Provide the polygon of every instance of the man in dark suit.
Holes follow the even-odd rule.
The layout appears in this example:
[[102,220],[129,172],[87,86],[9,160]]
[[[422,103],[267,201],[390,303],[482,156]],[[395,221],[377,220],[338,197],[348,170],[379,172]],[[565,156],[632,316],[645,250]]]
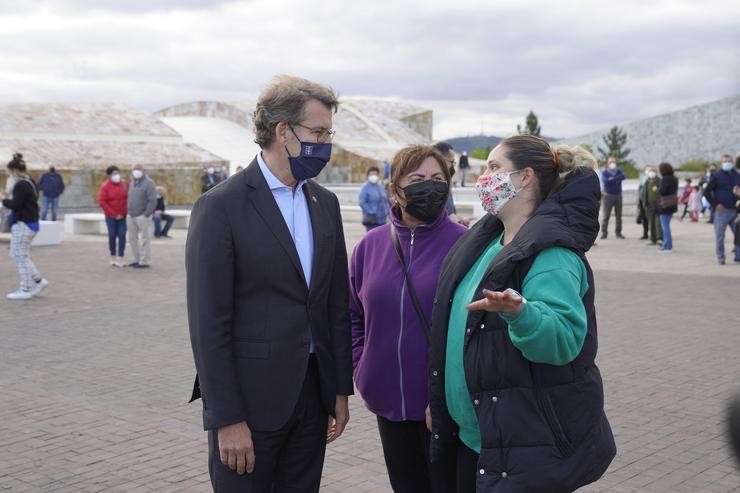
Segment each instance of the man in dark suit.
[[213,165],[209,165],[201,176],[200,178],[201,188],[201,193],[205,193],[212,188],[222,181],[220,175],[216,173],[216,169]]
[[215,492],[316,492],[319,488],[326,444],[340,436],[348,420],[348,395],[353,394],[350,325],[348,315],[348,266],[339,205],[336,196],[313,181],[331,156],[332,116],[339,103],[331,88],[292,76],[279,76],[271,81],[260,96],[253,118],[256,140],[262,151],[244,171],[198,198],[192,211],[186,250],[188,314],[192,347],[198,376],[193,397],[203,396],[203,423],[209,438],[209,471]]

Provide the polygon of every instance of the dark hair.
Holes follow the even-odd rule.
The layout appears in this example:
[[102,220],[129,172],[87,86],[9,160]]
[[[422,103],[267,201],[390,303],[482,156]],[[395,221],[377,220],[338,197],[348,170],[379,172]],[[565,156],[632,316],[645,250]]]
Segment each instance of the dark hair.
[[437,142],[431,147],[433,147],[439,151],[443,156],[447,154],[449,152],[453,150],[453,146],[450,144],[446,142]]
[[434,158],[439,165],[449,185],[451,177],[448,163],[437,149],[431,146],[412,145],[401,149],[395,155],[392,160],[391,167],[391,184],[398,189],[398,184],[401,179],[419,168],[423,162],[430,157]]
[[553,149],[547,141],[534,135],[522,134],[503,139],[499,145],[503,147],[505,155],[512,163],[515,170],[527,168],[532,168],[539,182],[539,191],[538,204],[545,199],[560,182],[560,174],[569,172],[579,166],[587,166],[593,169],[597,163],[593,155],[581,146],[571,147],[560,143]]
[[19,153],[14,153],[12,160],[8,162],[7,167],[9,170],[13,170],[25,173],[26,171],[26,164],[23,159],[23,155]]
[[674,170],[671,164],[667,162],[661,162],[658,167],[660,174],[664,176],[666,175],[670,175],[674,173]]
[[738,156],[735,163],[736,168],[740,169],[740,155],[738,155]]
[[115,172],[119,172],[120,174],[120,171],[118,167],[114,165],[112,165],[106,168],[106,174],[109,176],[113,174]]
[[278,123],[285,122],[295,125],[301,122],[306,103],[311,100],[316,100],[336,113],[339,103],[338,98],[333,89],[328,86],[297,77],[286,75],[280,75],[273,78],[260,95],[252,119],[256,136],[255,142],[263,149],[271,145],[275,137],[275,129]]
[[370,173],[375,172],[379,174],[380,172],[379,168],[376,166],[370,166],[367,170],[366,175],[367,177]]

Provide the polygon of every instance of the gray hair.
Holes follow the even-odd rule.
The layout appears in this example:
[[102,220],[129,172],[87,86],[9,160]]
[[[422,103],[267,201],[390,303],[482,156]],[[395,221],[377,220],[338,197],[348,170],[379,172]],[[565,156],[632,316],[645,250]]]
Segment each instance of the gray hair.
[[336,112],[339,104],[338,97],[331,87],[294,76],[286,75],[278,75],[273,78],[264,89],[260,95],[252,119],[256,135],[255,142],[263,149],[271,145],[276,135],[275,130],[278,123],[285,122],[295,125],[302,121],[305,104],[312,99],[319,101],[334,112]]

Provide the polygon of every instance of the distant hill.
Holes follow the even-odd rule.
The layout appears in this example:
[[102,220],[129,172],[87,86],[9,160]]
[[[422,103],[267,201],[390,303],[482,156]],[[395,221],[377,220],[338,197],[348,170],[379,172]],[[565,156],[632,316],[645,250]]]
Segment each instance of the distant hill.
[[[503,138],[497,136],[477,135],[476,136],[462,137],[447,139],[444,140],[452,145],[456,153],[467,151],[469,155],[473,150],[480,149],[485,149],[490,146],[492,148],[496,147]],[[544,136],[543,138],[548,141],[553,141],[558,139]]]

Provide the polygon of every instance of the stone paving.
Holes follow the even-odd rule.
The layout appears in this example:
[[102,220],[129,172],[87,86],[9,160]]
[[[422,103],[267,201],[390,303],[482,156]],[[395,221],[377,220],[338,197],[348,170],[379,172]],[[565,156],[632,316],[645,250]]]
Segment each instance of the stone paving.
[[[0,301],[0,492],[210,492],[206,462],[206,437],[201,428],[199,404],[187,405],[194,372],[186,322],[183,258],[185,232],[176,230],[174,240],[155,242],[153,268],[146,271],[108,268],[105,241],[103,237],[67,237],[62,246],[35,248],[34,260],[52,284],[42,297],[26,302]],[[638,227],[626,217],[625,240],[601,239],[588,255],[596,273],[600,339],[599,361],[605,380],[606,408],[616,435],[619,453],[604,478],[581,492],[740,492],[740,475],[726,443],[723,417],[728,396],[740,389],[740,312],[738,308],[739,264],[716,266],[710,225],[674,222],[674,253],[662,255],[639,239]],[[328,448],[321,492],[389,492],[375,421],[356,396],[351,399],[351,421],[343,437]],[[0,288],[3,294],[15,288],[16,275],[6,253],[7,244],[0,243]],[[360,224],[347,224],[348,246],[354,245],[363,232]]]

